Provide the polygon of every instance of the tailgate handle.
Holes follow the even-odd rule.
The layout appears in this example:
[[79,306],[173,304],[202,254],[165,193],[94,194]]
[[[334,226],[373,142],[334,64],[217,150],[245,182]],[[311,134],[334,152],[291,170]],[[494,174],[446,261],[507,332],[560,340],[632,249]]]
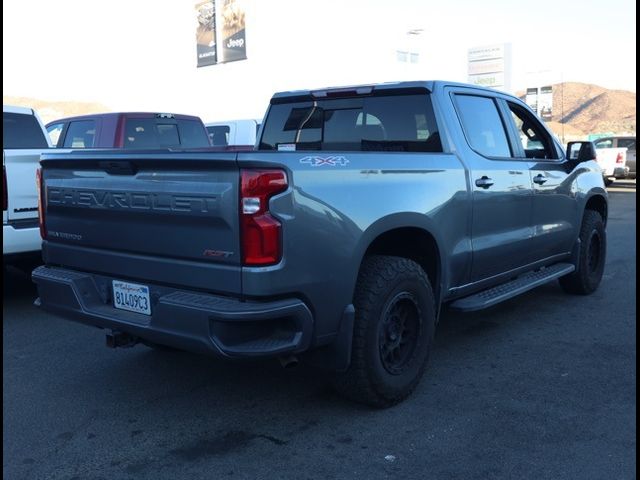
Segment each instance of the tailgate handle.
[[99,163],[99,167],[107,172],[107,173],[119,175],[133,175],[137,172],[137,168],[132,162],[128,161],[103,161]]

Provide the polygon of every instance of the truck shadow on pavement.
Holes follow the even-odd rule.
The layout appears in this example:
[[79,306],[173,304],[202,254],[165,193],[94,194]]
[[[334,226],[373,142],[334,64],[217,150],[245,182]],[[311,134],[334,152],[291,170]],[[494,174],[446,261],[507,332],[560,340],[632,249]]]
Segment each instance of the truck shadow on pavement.
[[32,263],[13,265],[3,265],[3,301],[21,301],[29,299],[33,302],[37,296],[37,292],[35,284],[31,280],[31,271],[40,264]]
[[[348,411],[373,411],[367,407],[356,405],[340,398],[331,387],[330,374],[305,363],[303,357],[299,366],[284,370],[274,358],[257,361],[231,361],[179,351],[155,351],[140,344],[133,348],[112,350],[104,347],[104,335],[100,330],[74,324],[72,330],[84,344],[81,349],[65,352],[70,358],[76,357],[80,367],[73,377],[75,381],[81,381],[89,391],[94,390],[96,395],[105,388],[117,388],[119,393],[117,401],[132,405],[152,403],[159,406],[166,402],[183,401],[195,395],[206,403],[205,410],[214,407],[219,411],[230,405],[233,410],[254,409],[257,403],[277,405],[288,404],[293,408],[301,402]],[[547,313],[560,307],[567,298],[555,283],[537,289],[512,300],[483,311],[463,314],[444,308],[436,332],[435,342],[426,374],[417,390],[428,389],[429,377],[439,369],[440,357],[454,357],[458,349],[466,350],[489,343],[498,336],[507,338],[513,329],[535,328],[535,323],[545,312],[540,310],[539,303],[545,303]],[[32,304],[38,292],[30,279],[30,272],[11,269],[5,271],[4,293],[5,305]],[[96,350],[97,361],[85,361],[86,351]],[[68,322],[54,317],[53,322]]]

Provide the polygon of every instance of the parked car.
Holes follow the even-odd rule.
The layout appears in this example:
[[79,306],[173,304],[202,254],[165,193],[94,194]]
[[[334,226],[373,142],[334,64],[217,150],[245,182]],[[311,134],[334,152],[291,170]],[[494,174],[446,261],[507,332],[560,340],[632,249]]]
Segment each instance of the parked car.
[[[598,139],[594,141],[597,150],[598,158],[598,162],[603,165],[611,165],[613,166],[605,169],[605,175],[609,183],[612,182],[611,177],[618,179],[629,178],[636,179],[636,136],[612,136]],[[615,166],[611,160],[615,158]]]
[[103,113],[64,118],[50,122],[45,126],[53,144],[59,148],[108,148],[149,149],[171,147],[192,148],[209,147],[210,143],[203,122],[199,117],[166,113],[132,112]]
[[607,196],[592,142],[571,142],[565,155],[556,139],[528,106],[515,97],[494,90],[438,80],[280,93],[273,96],[260,135],[257,151],[144,153],[87,151],[43,155],[41,180],[42,218],[46,264],[32,272],[42,309],[106,330],[109,346],[162,345],[229,358],[278,357],[283,365],[295,364],[300,356],[334,372],[335,385],[346,397],[378,407],[390,406],[409,396],[425,370],[442,305],[467,312],[487,308],[557,278],[566,292],[587,295],[599,288],[606,257]]
[[38,213],[38,197],[35,179],[41,153],[52,147],[38,114],[31,108],[3,105],[3,263],[8,263],[23,259],[39,258],[42,242],[39,230]]
[[253,150],[255,145],[261,122],[260,120],[250,119],[236,120],[205,123],[208,132],[213,146],[229,151],[234,151]]

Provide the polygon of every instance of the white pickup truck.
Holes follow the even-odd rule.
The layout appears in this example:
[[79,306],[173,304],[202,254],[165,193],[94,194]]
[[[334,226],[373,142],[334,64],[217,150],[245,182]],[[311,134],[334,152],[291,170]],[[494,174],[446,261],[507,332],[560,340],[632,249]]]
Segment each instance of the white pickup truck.
[[253,150],[261,123],[261,120],[253,119],[242,119],[240,120],[221,121],[205,123],[205,125],[213,146],[230,151],[236,151]]
[[629,177],[629,167],[627,164],[627,147],[619,146],[613,142],[613,137],[601,138],[593,142],[596,148],[597,157],[596,161],[602,170],[602,175],[604,178],[604,182],[607,186],[612,184],[614,179],[620,179]]
[[37,257],[41,249],[41,240],[38,223],[38,199],[36,181],[36,171],[39,165],[40,155],[44,150],[51,148],[50,140],[42,123],[35,111],[29,108],[3,105],[3,263],[11,263],[24,257]]
[[631,136],[614,136],[597,139],[594,142],[597,154],[597,161],[603,170],[606,185],[612,184],[613,179],[636,178],[636,138]]

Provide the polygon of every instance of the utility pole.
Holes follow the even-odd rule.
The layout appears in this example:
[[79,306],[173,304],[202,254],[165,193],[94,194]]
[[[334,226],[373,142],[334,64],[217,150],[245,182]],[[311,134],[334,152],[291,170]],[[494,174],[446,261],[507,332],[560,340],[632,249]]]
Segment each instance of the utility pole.
[[561,129],[562,141],[563,145],[565,144],[564,125],[564,88],[563,73],[561,70],[561,119],[560,117]]

